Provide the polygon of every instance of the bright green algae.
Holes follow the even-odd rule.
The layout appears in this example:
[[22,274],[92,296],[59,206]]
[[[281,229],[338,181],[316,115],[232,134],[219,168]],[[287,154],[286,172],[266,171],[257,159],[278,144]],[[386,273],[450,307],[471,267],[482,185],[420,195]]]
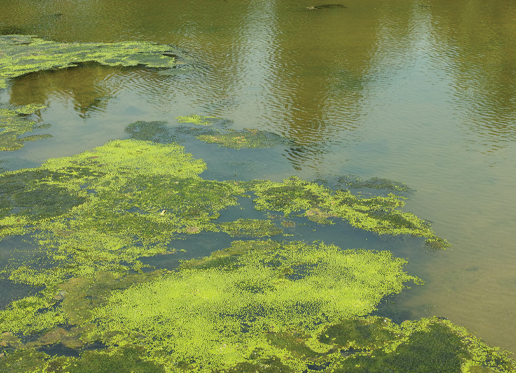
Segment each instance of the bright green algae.
[[[10,309],[0,312],[0,325],[3,332],[0,343],[7,355],[0,359],[0,368],[7,372],[90,372],[103,361],[110,360],[115,371],[139,371],[254,372],[302,372],[309,366],[327,367],[326,372],[514,372],[515,366],[505,353],[489,347],[465,329],[455,326],[449,321],[436,318],[395,324],[382,317],[359,317],[372,311],[383,296],[401,291],[407,281],[420,281],[402,271],[405,260],[393,258],[390,253],[359,250],[342,250],[335,246],[321,243],[310,245],[300,242],[282,243],[267,240],[263,241],[234,241],[230,248],[215,252],[210,257],[184,262],[178,271],[162,271],[118,277],[101,271],[89,278],[76,277],[43,292],[38,296],[14,302]],[[45,346],[59,345],[77,349],[100,341],[107,349],[82,352],[81,358],[52,356],[43,353]]]
[[7,88],[7,80],[33,72],[52,69],[72,67],[85,62],[96,62],[104,65],[115,66],[145,66],[151,68],[167,69],[176,68],[185,58],[179,50],[168,45],[158,44],[147,42],[90,43],[60,43],[41,39],[33,36],[23,35],[6,35],[0,37],[0,88]]
[[[49,160],[39,168],[0,173],[0,236],[24,235],[39,245],[41,255],[31,263],[13,264],[3,272],[14,281],[47,286],[41,293],[16,301],[0,314],[1,340],[6,356],[0,359],[0,368],[6,371],[62,371],[77,372],[100,371],[100,362],[112,360],[111,371],[225,371],[230,372],[281,371],[302,372],[308,365],[327,366],[327,371],[383,372],[400,370],[408,360],[417,366],[432,366],[433,362],[422,358],[418,352],[426,347],[429,355],[444,360],[441,371],[511,372],[511,360],[445,320],[423,320],[399,327],[384,318],[360,318],[372,312],[384,296],[400,292],[407,281],[420,281],[402,271],[404,260],[393,258],[390,253],[359,250],[342,250],[332,245],[265,241],[235,241],[231,248],[213,253],[210,257],[184,262],[179,270],[142,273],[139,258],[172,252],[171,240],[202,232],[224,232],[232,236],[268,237],[283,231],[269,219],[240,219],[228,222],[216,221],[226,207],[239,205],[237,197],[250,195],[259,211],[282,211],[287,218],[296,214],[325,225],[342,218],[359,228],[383,234],[407,234],[435,238],[428,224],[409,213],[411,225],[402,219],[386,219],[387,214],[402,214],[403,199],[393,194],[384,197],[360,198],[345,190],[333,190],[321,184],[292,177],[283,181],[220,182],[205,180],[198,176],[206,168],[203,161],[194,159],[178,145],[136,140],[118,140],[75,156]],[[59,346],[81,351],[81,358],[46,355],[46,347]],[[106,350],[85,351],[100,341]],[[149,122],[162,138],[161,123]],[[146,125],[134,125],[135,133],[141,134]],[[292,221],[284,220],[284,228],[297,226]],[[127,275],[132,268],[140,273]],[[442,347],[442,340],[453,341]]]
[[3,173],[0,179],[0,237],[28,234],[36,241],[44,255],[35,265],[51,266],[48,270],[35,270],[26,265],[11,270],[10,279],[41,284],[58,281],[71,275],[85,275],[100,269],[118,270],[139,269],[141,265],[136,258],[170,252],[169,244],[172,239],[202,231],[220,231],[219,225],[214,222],[219,216],[218,211],[237,203],[236,197],[242,194],[243,189],[233,183],[225,183],[203,180],[197,175],[205,169],[204,162],[192,159],[178,144],[162,145],[144,141],[127,140],[111,142],[92,151],[73,156],[49,160],[39,168]]
[[28,116],[46,107],[45,106],[39,105],[27,105],[19,107],[0,106],[0,151],[10,151],[22,148],[25,142],[51,137],[49,134],[44,134],[20,137],[24,134],[39,129],[47,128],[49,125],[38,125],[37,122],[30,120]]
[[[100,269],[123,271],[142,268],[138,258],[171,252],[171,240],[202,232],[225,232],[233,236],[265,237],[280,234],[284,231],[270,220],[242,219],[231,222],[217,222],[220,212],[230,206],[238,205],[237,197],[251,195],[254,199],[255,208],[260,211],[283,211],[286,218],[294,212],[320,224],[332,224],[332,219],[341,218],[358,228],[382,234],[408,234],[425,237],[432,242],[446,242],[436,237],[429,224],[413,215],[399,210],[403,205],[401,197],[392,194],[387,197],[360,198],[342,190],[334,191],[324,186],[292,177],[280,183],[267,181],[235,182],[223,182],[204,180],[198,176],[205,168],[204,162],[192,159],[178,144],[157,144],[152,142],[131,140],[118,140],[79,155],[49,160],[38,168],[1,173],[0,178],[0,237],[26,235],[37,243],[43,254],[31,265],[11,266],[8,272],[12,280],[38,284],[60,281],[68,276],[83,276]],[[34,270],[38,266],[51,267],[45,270]]]

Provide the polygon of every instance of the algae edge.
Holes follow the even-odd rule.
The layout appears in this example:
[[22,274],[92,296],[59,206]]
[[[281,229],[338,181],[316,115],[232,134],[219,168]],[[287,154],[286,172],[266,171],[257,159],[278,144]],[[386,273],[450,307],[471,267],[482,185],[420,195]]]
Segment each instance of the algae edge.
[[142,66],[157,69],[165,73],[171,69],[178,69],[190,59],[183,52],[173,46],[146,42],[89,43],[61,43],[45,40],[29,35],[6,35],[0,37],[0,48],[2,52],[0,60],[0,89],[7,88],[7,80],[37,71],[73,67],[85,62],[96,62],[103,65],[116,66]]
[[29,119],[30,114],[38,113],[46,107],[42,105],[30,105],[14,107],[6,105],[0,105],[0,151],[10,151],[17,150],[23,147],[26,141],[34,141],[40,139],[51,137],[49,134],[40,134],[21,137],[26,133],[36,130],[48,128],[50,126],[46,124],[37,124],[37,122]]

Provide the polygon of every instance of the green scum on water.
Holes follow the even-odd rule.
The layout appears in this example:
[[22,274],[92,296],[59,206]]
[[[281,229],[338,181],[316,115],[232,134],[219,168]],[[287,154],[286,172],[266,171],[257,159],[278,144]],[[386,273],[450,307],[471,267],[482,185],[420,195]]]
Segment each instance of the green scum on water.
[[[207,165],[184,151],[161,122],[137,122],[126,129],[133,139],[114,141],[74,156],[50,159],[37,168],[0,172],[0,239],[20,238],[35,247],[31,258],[10,261],[2,270],[4,277],[16,283],[43,287],[36,293],[11,302],[0,314],[0,372],[301,372],[320,369],[326,372],[516,372],[515,362],[505,353],[484,343],[466,330],[438,317],[396,324],[386,318],[370,315],[384,297],[401,292],[409,283],[422,284],[422,280],[403,271],[406,262],[386,251],[346,250],[319,242],[285,241],[283,230],[301,226],[288,219],[279,224],[269,219],[242,218],[232,221],[218,221],[226,209],[239,205],[239,198],[252,198],[255,210],[330,225],[339,219],[373,234],[424,236],[430,248],[445,248],[449,243],[435,235],[429,223],[402,209],[405,201],[396,192],[405,190],[403,185],[379,179],[366,185],[357,180],[341,180],[347,187],[393,188],[393,194],[365,197],[293,177],[277,182],[258,180],[244,182],[204,180],[200,175]],[[72,67],[87,61],[119,66],[146,66],[165,73],[181,64],[180,52],[169,46],[140,42],[106,43],[56,43],[31,36],[11,35],[0,37],[0,89],[7,87],[8,80],[35,71]],[[208,232],[235,237],[230,246],[206,257],[185,261],[175,270],[154,270],[142,262],[142,258],[174,253],[172,242]],[[40,127],[27,116],[43,108],[30,106],[19,108],[3,107],[0,112],[2,150],[17,150],[27,141],[42,137],[20,136]],[[226,131],[208,129],[199,132],[199,140],[237,148],[281,145],[285,141],[254,130]],[[193,115],[176,119],[205,127],[219,123],[219,118]]]

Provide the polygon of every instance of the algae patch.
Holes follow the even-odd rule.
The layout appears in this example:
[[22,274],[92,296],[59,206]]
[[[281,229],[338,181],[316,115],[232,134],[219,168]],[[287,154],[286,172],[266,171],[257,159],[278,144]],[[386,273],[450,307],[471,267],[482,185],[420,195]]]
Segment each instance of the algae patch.
[[197,139],[207,143],[214,143],[224,147],[239,149],[246,148],[263,148],[284,145],[293,146],[294,142],[282,136],[266,131],[262,131],[254,129],[235,130],[226,127],[233,122],[226,119],[210,116],[202,116],[195,114],[191,114],[193,115],[176,117],[177,122],[198,125],[211,128],[182,127],[175,129],[179,133],[186,134],[195,136]]
[[15,107],[4,105],[0,105],[0,151],[12,151],[22,148],[25,142],[51,137],[49,134],[42,134],[20,137],[24,134],[35,130],[47,128],[49,125],[40,125],[35,121],[29,119],[28,116],[37,112],[38,112],[46,107],[42,105],[30,105]]
[[164,70],[176,69],[189,59],[179,50],[169,45],[163,45],[146,42],[91,43],[60,43],[41,39],[33,36],[23,35],[6,35],[0,37],[0,88],[7,88],[7,80],[37,71],[72,67],[85,62],[96,62],[104,65],[115,66],[142,66]]
[[[404,260],[395,258],[390,253],[359,250],[343,250],[333,245],[258,240],[254,241],[234,241],[229,248],[215,252],[206,258],[185,261],[177,271],[158,271],[119,277],[103,271],[91,277],[75,277],[36,296],[15,302],[6,310],[0,312],[0,330],[9,330],[0,335],[0,345],[5,356],[0,359],[0,370],[9,372],[54,371],[88,372],[99,367],[101,362],[111,361],[110,367],[116,371],[185,372],[302,372],[315,369],[330,372],[466,372],[515,372],[516,365],[505,353],[490,347],[467,331],[446,320],[434,318],[395,324],[386,318],[367,316],[385,295],[401,292],[406,282],[420,280],[403,272]],[[62,346],[82,352],[79,357],[43,353],[54,346]]]
[[282,182],[262,181],[254,181],[247,183],[248,187],[256,196],[254,202],[257,210],[280,211],[287,217],[294,213],[306,217],[310,220],[323,224],[333,224],[332,219],[338,218],[348,221],[353,227],[381,234],[399,235],[406,234],[419,237],[425,237],[428,246],[435,249],[444,248],[450,245],[447,241],[436,236],[432,230],[429,223],[408,212],[404,212],[400,210],[404,205],[404,197],[391,193],[384,197],[380,196],[367,198],[355,195],[348,190],[340,189],[334,190],[314,182],[309,182],[296,177],[291,177]]
[[238,149],[247,148],[260,148],[271,147],[279,145],[292,145],[293,141],[273,133],[264,131],[247,129],[240,131],[229,131],[225,133],[220,131],[209,134],[203,134],[196,137],[200,140],[209,143],[215,143],[220,146]]
[[219,216],[218,211],[237,203],[236,197],[242,194],[242,189],[234,184],[206,181],[197,176],[206,168],[204,162],[194,159],[177,144],[162,144],[132,140],[114,141],[90,151],[71,157],[51,159],[38,168],[2,173],[0,179],[0,237],[15,235],[28,235],[45,256],[33,264],[13,265],[3,271],[13,280],[35,284],[47,284],[61,281],[69,276],[85,276],[101,269],[116,271],[141,268],[138,257],[167,253],[171,250],[168,245],[172,239],[180,237],[187,227],[196,227],[197,231],[219,231],[218,225],[213,222]]
[[[262,212],[281,211],[286,218],[294,214],[321,224],[333,224],[334,219],[341,219],[360,229],[391,235],[408,234],[427,238],[427,242],[443,246],[446,242],[435,235],[429,224],[410,213],[400,211],[404,204],[402,198],[393,194],[383,197],[366,198],[354,195],[346,190],[333,190],[325,186],[293,177],[280,183],[271,181],[227,182],[205,180],[198,176],[207,166],[200,160],[195,160],[175,143],[165,144],[136,140],[119,140],[74,156],[50,159],[39,168],[0,173],[0,237],[23,235],[36,246],[41,254],[33,263],[13,264],[3,270],[12,280],[36,285],[56,283],[72,276],[88,276],[99,270],[108,270],[122,273],[128,270],[140,270],[142,265],[138,258],[173,252],[171,241],[202,232],[224,232],[232,236],[267,237],[283,233],[282,226],[268,219],[240,219],[229,222],[218,222],[219,215],[228,207],[239,205],[237,197],[247,197],[253,200],[255,209]],[[162,134],[161,123],[152,123],[155,130]],[[282,225],[286,228],[292,228],[296,225],[291,222]],[[151,135],[134,131],[146,138]]]

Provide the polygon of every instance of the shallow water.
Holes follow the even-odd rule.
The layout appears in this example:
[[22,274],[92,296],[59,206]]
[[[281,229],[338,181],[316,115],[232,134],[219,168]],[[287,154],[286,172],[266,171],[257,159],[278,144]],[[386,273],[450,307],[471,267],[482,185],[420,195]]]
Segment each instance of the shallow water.
[[140,120],[160,120],[176,123],[174,117],[195,113],[233,119],[235,129],[251,128],[270,131],[292,139],[300,146],[264,151],[234,150],[188,142],[186,150],[207,161],[209,168],[204,177],[224,179],[268,178],[277,181],[294,174],[307,179],[354,173],[364,178],[375,176],[399,180],[418,190],[409,200],[405,209],[433,222],[435,232],[455,245],[445,252],[428,252],[417,242],[407,243],[403,238],[373,239],[349,234],[349,228],[329,231],[319,229],[325,240],[345,248],[370,245],[379,249],[389,249],[411,261],[406,270],[425,279],[426,285],[407,290],[398,298],[399,308],[408,308],[413,318],[437,315],[467,327],[489,343],[516,352],[516,251],[516,216],[514,187],[516,180],[516,4],[500,0],[415,1],[395,0],[389,2],[345,0],[346,8],[307,10],[307,6],[325,4],[319,0],[260,0],[165,1],[107,0],[58,1],[2,0],[0,27],[59,41],[104,42],[144,40],[175,45],[190,53],[197,62],[194,72],[165,78],[147,70],[108,68],[94,65],[54,72],[42,72],[17,79],[7,91],[0,92],[0,100],[15,104],[46,103],[50,107],[41,113],[41,121],[52,125],[40,133],[52,133],[52,138],[27,143],[20,151],[0,153],[3,168],[35,167],[48,158],[75,154],[117,138],[126,138],[125,125]]

